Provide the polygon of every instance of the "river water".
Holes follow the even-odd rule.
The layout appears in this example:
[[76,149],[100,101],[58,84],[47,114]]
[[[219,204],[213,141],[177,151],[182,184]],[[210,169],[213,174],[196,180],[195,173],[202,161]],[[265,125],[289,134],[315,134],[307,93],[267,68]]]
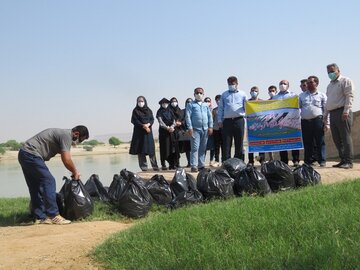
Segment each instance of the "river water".
[[[92,174],[97,174],[104,186],[109,186],[112,181],[114,174],[119,174],[122,169],[126,169],[133,172],[137,172],[140,170],[138,164],[137,156],[126,153],[120,153],[122,154],[106,155],[80,156],[73,156],[72,158],[74,162],[81,174],[83,183],[87,181]],[[0,161],[0,198],[29,197],[29,193],[20,165],[17,160],[4,160]],[[71,173],[65,168],[60,158],[56,157],[45,163],[56,180],[57,191],[59,191],[63,185],[62,180],[63,176],[70,177]],[[183,153],[180,160],[181,165],[186,165],[186,159]],[[160,167],[159,153],[157,153],[158,163]],[[149,169],[151,169],[150,162],[148,159]]]

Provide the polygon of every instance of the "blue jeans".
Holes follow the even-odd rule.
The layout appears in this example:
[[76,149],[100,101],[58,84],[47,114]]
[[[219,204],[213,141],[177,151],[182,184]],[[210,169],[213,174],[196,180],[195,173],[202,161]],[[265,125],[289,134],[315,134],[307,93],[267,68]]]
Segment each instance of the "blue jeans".
[[18,159],[23,171],[24,176],[29,190],[33,211],[33,213],[36,219],[43,219],[48,216],[53,217],[59,214],[59,212],[56,200],[56,184],[55,179],[50,172],[43,159],[39,157],[26,152],[27,151],[20,150],[18,155]]
[[193,135],[191,138],[191,149],[190,160],[190,164],[192,168],[200,168],[205,167],[205,159],[206,149],[208,137],[208,130],[197,129],[193,129]]

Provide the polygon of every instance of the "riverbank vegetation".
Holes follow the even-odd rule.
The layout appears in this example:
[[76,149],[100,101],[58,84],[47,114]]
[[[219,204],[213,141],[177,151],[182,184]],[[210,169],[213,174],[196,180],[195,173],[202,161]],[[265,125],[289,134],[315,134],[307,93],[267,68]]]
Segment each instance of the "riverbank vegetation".
[[140,223],[133,226],[128,230],[113,236],[95,250],[92,256],[107,269],[356,269],[360,264],[360,233],[359,209],[360,199],[360,178],[359,180],[339,184],[310,187],[301,190],[274,194],[264,198],[258,197],[236,198],[225,201],[216,201],[180,209],[167,213],[152,215]]

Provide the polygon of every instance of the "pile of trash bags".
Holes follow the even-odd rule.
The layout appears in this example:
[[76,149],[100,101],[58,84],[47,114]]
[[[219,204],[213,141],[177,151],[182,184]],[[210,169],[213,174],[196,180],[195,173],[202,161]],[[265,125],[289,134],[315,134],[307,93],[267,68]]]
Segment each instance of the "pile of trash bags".
[[224,162],[222,166],[216,170],[204,169],[199,172],[196,179],[182,168],[178,168],[175,172],[172,181],[166,181],[163,175],[157,174],[147,181],[136,174],[125,169],[121,170],[119,174],[115,174],[109,187],[104,187],[96,174],[91,175],[84,185],[79,181],[64,178],[65,182],[57,196],[60,213],[65,217],[72,220],[86,217],[92,213],[94,200],[99,200],[110,204],[123,215],[133,218],[145,217],[151,209],[153,203],[166,206],[172,208],[176,208],[212,199],[224,199],[234,196],[253,195],[264,196],[274,192],[284,191],[303,186],[321,184],[321,175],[310,166],[304,164],[292,170],[288,165],[278,160],[263,163],[260,170],[252,166],[248,166],[241,160],[234,157]]

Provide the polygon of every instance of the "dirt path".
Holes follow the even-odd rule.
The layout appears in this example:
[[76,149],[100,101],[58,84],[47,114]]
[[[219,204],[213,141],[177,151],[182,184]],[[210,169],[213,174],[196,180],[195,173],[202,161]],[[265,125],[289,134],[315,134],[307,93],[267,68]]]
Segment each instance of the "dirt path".
[[99,269],[93,261],[92,263],[87,255],[91,249],[101,242],[111,234],[125,229],[132,225],[111,221],[97,221],[93,222],[80,222],[62,226],[52,225],[38,225],[5,227],[0,227],[0,269],[83,269],[90,270]]
[[[90,270],[99,269],[89,258],[87,255],[91,249],[100,243],[111,234],[128,228],[132,224],[126,224],[118,222],[106,221],[97,221],[95,222],[86,222],[74,223],[66,226],[44,225],[4,227],[0,227],[0,269],[81,269]],[[351,179],[360,177],[360,163],[355,163],[353,169],[348,170],[332,168],[333,162],[328,162],[327,168],[314,167],[321,175],[323,184],[328,184],[345,181]],[[175,171],[162,173],[167,180],[171,180]],[[145,178],[150,178],[154,173],[147,172],[139,174]]]

